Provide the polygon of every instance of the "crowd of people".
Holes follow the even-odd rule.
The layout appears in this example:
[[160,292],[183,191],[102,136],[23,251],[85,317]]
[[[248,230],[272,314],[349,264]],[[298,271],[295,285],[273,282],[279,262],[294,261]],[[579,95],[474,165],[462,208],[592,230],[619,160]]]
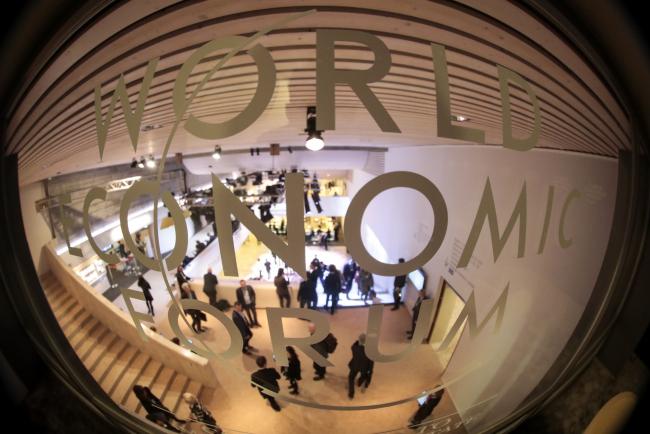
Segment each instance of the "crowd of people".
[[[373,296],[374,288],[373,274],[359,267],[352,259],[346,262],[341,273],[334,265],[326,265],[315,256],[306,277],[300,284],[297,299],[301,308],[316,309],[318,305],[317,285],[320,280],[326,296],[324,308],[332,314],[336,311],[340,294],[344,293],[349,300],[354,281],[356,283],[359,297],[364,301]],[[294,347],[286,346],[288,365],[281,366],[279,371],[269,366],[266,357],[259,355],[255,360],[258,368],[251,376],[251,384],[270,405],[272,409],[279,412],[281,408],[275,398],[280,391],[280,379],[284,376],[288,383],[289,393],[295,395],[300,393],[299,383],[303,380],[301,361]],[[177,419],[147,387],[134,386],[133,390],[147,412],[150,420],[173,431],[180,432],[174,423],[184,424],[191,420],[205,424],[207,432],[220,433],[220,429],[211,413],[194,396],[187,394],[183,397],[190,407],[191,418],[185,421]],[[256,308],[256,294],[254,288],[244,280],[240,280],[232,313],[232,319],[242,337],[242,354],[252,355],[258,351],[250,343],[253,336],[252,328],[262,327],[258,320]],[[354,399],[356,389],[370,387],[375,363],[367,356],[365,349],[366,336],[362,333],[351,347],[348,368],[347,396]],[[429,416],[442,397],[442,389],[419,400],[418,409],[409,420],[409,427],[415,429]],[[283,268],[279,268],[274,283],[280,307],[291,307],[291,298],[289,284]],[[218,308],[217,293],[218,279],[209,267],[203,277],[203,290],[211,305]],[[338,339],[330,332],[325,338],[310,346],[326,360],[337,350]],[[180,265],[175,273],[181,299],[197,299],[196,292],[190,287],[190,280]],[[187,309],[184,313],[192,318],[191,327],[195,333],[202,333],[207,329],[202,323],[207,319],[204,313],[196,309]],[[406,276],[396,276],[394,280],[394,301],[392,311],[400,308],[403,287],[406,283]],[[150,315],[154,315],[151,293],[151,286],[141,274],[137,281],[144,294]],[[413,310],[411,330],[407,331],[408,339],[413,336],[421,304],[426,298],[425,291],[420,291]],[[313,361],[313,382],[326,379],[327,368]],[[312,322],[308,326],[309,335],[315,334],[316,328]],[[180,341],[175,337],[178,346]]]

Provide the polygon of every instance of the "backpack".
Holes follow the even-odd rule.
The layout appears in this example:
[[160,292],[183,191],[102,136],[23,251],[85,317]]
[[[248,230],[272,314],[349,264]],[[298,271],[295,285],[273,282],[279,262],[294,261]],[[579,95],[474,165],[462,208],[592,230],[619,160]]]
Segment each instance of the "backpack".
[[333,334],[330,333],[325,339],[325,344],[327,352],[330,354],[334,352],[337,346],[338,342],[336,338]]

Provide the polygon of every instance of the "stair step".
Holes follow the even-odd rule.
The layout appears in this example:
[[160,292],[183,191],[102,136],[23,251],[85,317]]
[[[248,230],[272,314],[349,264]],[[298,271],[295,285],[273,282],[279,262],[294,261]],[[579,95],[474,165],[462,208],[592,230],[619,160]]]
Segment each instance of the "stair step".
[[[163,370],[164,366],[159,362],[153,359],[149,359],[147,365],[140,376],[136,380],[135,384],[148,387],[151,387],[154,382]],[[130,388],[123,402],[124,406],[131,411],[135,412],[139,403],[140,402]]]
[[84,333],[78,333],[77,335],[68,338],[71,345],[77,353],[78,356],[80,356],[79,350],[86,341],[91,341],[95,338],[97,334],[101,332],[103,326],[101,322],[95,319],[91,322],[85,328]]
[[136,383],[148,364],[151,358],[145,354],[138,351],[134,360],[128,365],[126,370],[122,374],[119,382],[115,383],[109,392],[114,401],[120,404],[122,404],[125,399],[127,394]]
[[52,310],[55,316],[58,320],[61,315],[63,315],[66,310],[70,308],[78,302],[71,294],[67,294],[65,298],[61,299],[60,304],[50,304]]
[[86,322],[91,320],[92,316],[89,312],[84,309],[82,309],[73,316],[69,316],[65,321],[60,321],[60,326],[63,330],[67,338],[75,333],[76,333],[79,328],[83,326]]
[[87,311],[82,312],[75,319],[71,321],[65,326],[64,331],[69,341],[73,338],[79,334],[85,335],[88,329],[94,325],[95,319],[91,313]]
[[89,339],[83,340],[80,346],[77,350],[78,357],[85,363],[92,351],[102,345],[106,346],[108,342],[113,336],[109,329],[101,325],[96,333],[89,337]]
[[98,381],[102,387],[110,395],[112,391],[120,381],[130,364],[134,362],[139,353],[138,349],[136,347],[129,345],[123,352],[119,354],[110,367]]
[[178,406],[181,395],[189,383],[189,379],[185,376],[181,374],[177,373],[173,381],[170,386],[161,399],[163,403],[168,409],[172,410]]
[[46,297],[49,303],[51,304],[55,304],[59,302],[64,296],[71,295],[70,293],[63,288],[59,286],[55,288],[57,289],[52,288],[48,291],[45,292]]
[[123,343],[122,339],[118,336],[109,331],[107,338],[103,341],[101,345],[96,345],[90,353],[85,362],[86,366],[91,373],[92,374],[100,362],[109,351],[113,347]]
[[[169,386],[173,380],[176,372],[172,369],[167,367],[163,367],[163,370],[150,387],[153,394],[158,397],[162,400],[162,396]],[[136,409],[137,413],[141,414],[145,413],[142,407],[139,403]]]
[[75,318],[81,313],[85,311],[82,305],[80,305],[75,299],[74,303],[64,310],[57,318],[60,328],[64,329],[67,324]]
[[93,377],[101,384],[105,377],[121,355],[131,347],[126,340],[121,339],[110,349],[104,354],[95,368],[92,372]]

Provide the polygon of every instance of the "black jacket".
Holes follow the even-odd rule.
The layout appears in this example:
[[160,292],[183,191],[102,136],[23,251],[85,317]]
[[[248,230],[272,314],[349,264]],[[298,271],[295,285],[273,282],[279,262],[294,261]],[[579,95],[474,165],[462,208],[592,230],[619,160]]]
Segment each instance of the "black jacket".
[[236,311],[233,311],[232,316],[233,321],[239,330],[241,334],[244,339],[249,338],[253,335],[245,320],[242,314]]
[[261,393],[262,389],[258,386],[264,387],[276,393],[280,391],[279,385],[277,380],[281,378],[279,374],[276,369],[272,368],[262,368],[252,374],[251,377],[252,387],[257,387]]
[[283,367],[282,370],[284,374],[287,379],[301,380],[301,365],[300,361],[297,356],[289,358],[288,362],[289,362],[287,367]]
[[148,281],[143,278],[139,278],[138,281],[138,285],[142,290],[144,294],[146,300],[152,301],[154,299],[153,298],[150,292],[151,287]]
[[341,292],[341,278],[339,272],[335,271],[336,272],[330,272],[327,276],[324,281],[324,292],[327,294],[337,294]]
[[212,273],[206,273],[204,276],[204,282],[203,291],[206,295],[212,293],[216,293],[217,291],[216,287],[218,283],[218,280],[216,276]]
[[297,297],[298,301],[308,301],[312,300],[312,293],[311,284],[309,280],[304,280],[300,283]]
[[[241,303],[243,307],[244,306],[248,305],[245,301],[244,296],[243,289],[240,287],[236,289],[236,295],[237,301]],[[249,285],[245,286],[249,290],[249,294],[251,301],[250,305],[255,305],[255,301],[256,295],[254,289]]]
[[284,276],[278,276],[274,279],[274,283],[276,288],[276,293],[279,295],[289,295],[288,283]]
[[365,353],[365,348],[359,344],[359,341],[357,341],[351,346],[352,354],[352,358],[348,364],[350,370],[369,373],[373,371],[374,366],[374,362],[370,359],[369,359]]
[[406,275],[402,275],[400,276],[396,276],[394,280],[394,287],[397,288],[402,288],[405,286],[406,282]]
[[327,336],[326,338],[319,342],[311,345],[311,347],[324,357],[327,358],[329,354],[327,350],[327,342],[326,344]]

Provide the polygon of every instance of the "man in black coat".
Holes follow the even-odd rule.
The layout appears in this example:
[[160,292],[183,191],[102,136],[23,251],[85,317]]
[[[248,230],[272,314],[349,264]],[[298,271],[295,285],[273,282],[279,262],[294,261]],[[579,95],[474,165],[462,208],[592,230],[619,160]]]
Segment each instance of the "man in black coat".
[[333,264],[328,267],[328,274],[324,281],[324,290],[327,295],[325,306],[327,308],[328,301],[331,296],[332,302],[330,313],[333,315],[336,309],[338,303],[339,295],[341,291],[341,276],[339,272]]
[[248,324],[252,327],[261,327],[258,321],[256,311],[256,295],[254,290],[251,286],[247,284],[245,280],[240,280],[240,287],[236,291],[236,296],[237,300],[242,306],[248,317]]
[[[311,347],[324,357],[328,358],[330,352],[328,350],[328,340],[335,340],[334,336],[331,333],[321,341],[311,345]],[[319,381],[325,378],[326,371],[326,367],[318,365],[316,362],[313,362],[313,367],[315,371],[315,377],[312,379],[315,381]],[[316,329],[314,324],[310,323],[308,327],[309,328],[310,336],[314,334]]]
[[208,267],[207,272],[204,276],[204,281],[203,292],[208,296],[210,305],[217,307],[217,288],[218,280],[216,276],[212,273],[212,269]]
[[428,395],[424,403],[419,405],[418,409],[412,417],[409,422],[409,428],[413,429],[417,429],[421,427],[422,421],[431,415],[435,407],[437,406],[441,399],[444,391],[444,389],[440,389],[440,390]]
[[357,381],[357,387],[368,387],[370,383],[374,366],[374,362],[370,359],[368,357],[365,352],[365,344],[366,336],[365,334],[361,334],[356,342],[351,346],[352,354],[352,358],[348,364],[349,369],[348,384],[348,395],[351,400],[354,396],[355,388],[354,382],[358,374],[360,375]]
[[266,368],[266,359],[263,355],[256,358],[256,364],[260,369],[255,372],[251,375],[251,382],[252,387],[257,387],[261,396],[269,401],[272,408],[277,412],[281,411],[281,409],[274,397],[264,394],[262,387],[277,393],[280,391],[279,385],[277,380],[281,378],[281,377],[277,370],[273,368]]
[[[406,283],[406,275],[402,275],[400,276],[396,276],[394,280],[394,289],[393,293],[394,297],[394,302],[392,310],[398,310],[400,306],[402,289],[403,289]],[[404,258],[399,258],[398,262],[401,264],[405,262]]]
[[242,336],[243,340],[243,344],[242,353],[249,355],[251,354],[250,350],[254,348],[248,344],[252,336],[252,332],[248,326],[243,314],[242,313],[243,309],[240,302],[235,302],[232,317],[233,321],[239,330]]

